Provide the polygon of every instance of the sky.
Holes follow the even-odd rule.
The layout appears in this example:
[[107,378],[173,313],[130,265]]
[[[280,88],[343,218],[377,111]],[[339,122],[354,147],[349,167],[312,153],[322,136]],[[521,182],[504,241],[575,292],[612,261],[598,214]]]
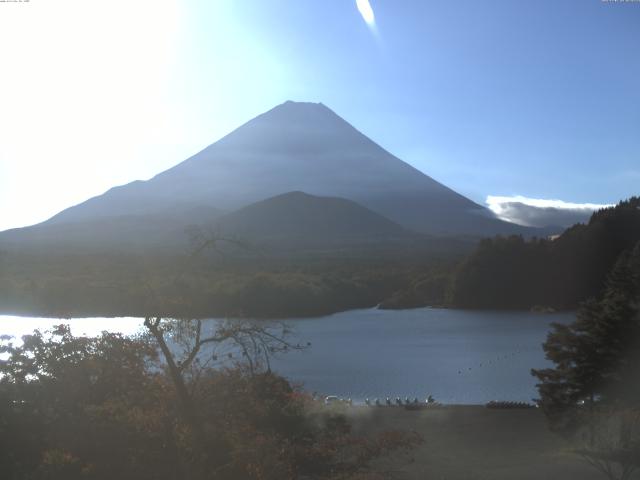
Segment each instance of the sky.
[[322,102],[386,149],[442,183],[497,212],[518,212],[513,203],[533,207],[518,221],[535,224],[535,208],[580,210],[588,203],[594,208],[640,193],[640,2],[589,0],[482,0],[433,1],[429,0],[139,0],[124,2],[97,0],[32,0],[0,3],[0,230],[32,224],[111,188],[138,179],[147,179],[189,157],[255,116],[287,100]]

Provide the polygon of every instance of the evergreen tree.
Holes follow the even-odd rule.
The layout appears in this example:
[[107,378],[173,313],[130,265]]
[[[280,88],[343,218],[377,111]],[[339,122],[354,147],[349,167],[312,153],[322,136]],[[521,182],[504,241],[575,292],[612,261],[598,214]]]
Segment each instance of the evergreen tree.
[[611,406],[636,405],[640,404],[640,391],[637,380],[640,369],[640,241],[634,249],[621,254],[614,267],[608,276],[604,293],[600,300],[591,300],[583,303],[577,314],[577,320],[569,325],[555,324],[544,345],[547,358],[555,363],[555,368],[531,371],[539,380],[540,404],[556,429],[569,431],[579,426],[580,413],[586,407],[591,408],[598,404]]
[[602,297],[608,275],[623,251],[632,249],[640,239],[640,197],[633,197],[613,207],[603,209],[593,214],[587,225],[578,224],[568,229],[559,237],[553,240],[535,239],[526,241],[519,237],[497,238],[482,240],[472,254],[460,265],[455,274],[452,302],[455,306],[466,308],[486,308],[529,309],[537,306],[552,307],[558,309],[575,309],[583,301],[592,297]]

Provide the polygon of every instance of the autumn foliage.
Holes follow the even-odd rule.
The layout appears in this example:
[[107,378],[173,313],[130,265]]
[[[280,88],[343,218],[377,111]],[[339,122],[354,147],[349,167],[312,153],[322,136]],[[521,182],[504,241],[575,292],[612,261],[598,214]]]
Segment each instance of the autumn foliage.
[[224,369],[202,368],[197,375],[188,375],[185,379],[201,434],[197,436],[180,414],[174,384],[168,376],[151,338],[132,339],[107,332],[96,338],[73,337],[67,327],[61,326],[53,331],[25,336],[23,344],[5,336],[0,344],[0,469],[5,480],[142,479],[329,479],[386,478],[384,472],[377,472],[371,466],[373,461],[388,454],[408,451],[421,440],[415,434],[388,432],[375,437],[365,438],[354,435],[345,417],[327,411],[306,395],[296,390],[284,379],[268,371],[252,372],[240,365]]

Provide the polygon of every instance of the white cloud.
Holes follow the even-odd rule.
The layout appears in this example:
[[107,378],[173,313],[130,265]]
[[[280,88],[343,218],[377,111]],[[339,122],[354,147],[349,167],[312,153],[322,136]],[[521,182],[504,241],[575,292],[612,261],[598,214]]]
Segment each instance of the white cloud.
[[539,199],[526,197],[518,195],[514,196],[496,196],[488,195],[486,201],[487,206],[501,219],[527,226],[538,227],[551,226],[549,225],[566,227],[578,223],[586,222],[594,211],[611,206],[607,204],[585,203],[577,203],[554,199]]

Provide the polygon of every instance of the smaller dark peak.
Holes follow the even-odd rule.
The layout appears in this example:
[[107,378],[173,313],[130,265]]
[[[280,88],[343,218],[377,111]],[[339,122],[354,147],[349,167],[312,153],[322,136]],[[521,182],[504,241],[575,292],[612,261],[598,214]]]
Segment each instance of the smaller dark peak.
[[334,198],[317,196],[301,191],[291,191],[285,193],[279,194],[257,203],[265,203],[294,204],[302,205],[312,203],[334,200]]
[[317,198],[316,196],[309,194],[305,192],[296,190],[297,191],[292,191],[284,193],[277,195],[272,198]]

